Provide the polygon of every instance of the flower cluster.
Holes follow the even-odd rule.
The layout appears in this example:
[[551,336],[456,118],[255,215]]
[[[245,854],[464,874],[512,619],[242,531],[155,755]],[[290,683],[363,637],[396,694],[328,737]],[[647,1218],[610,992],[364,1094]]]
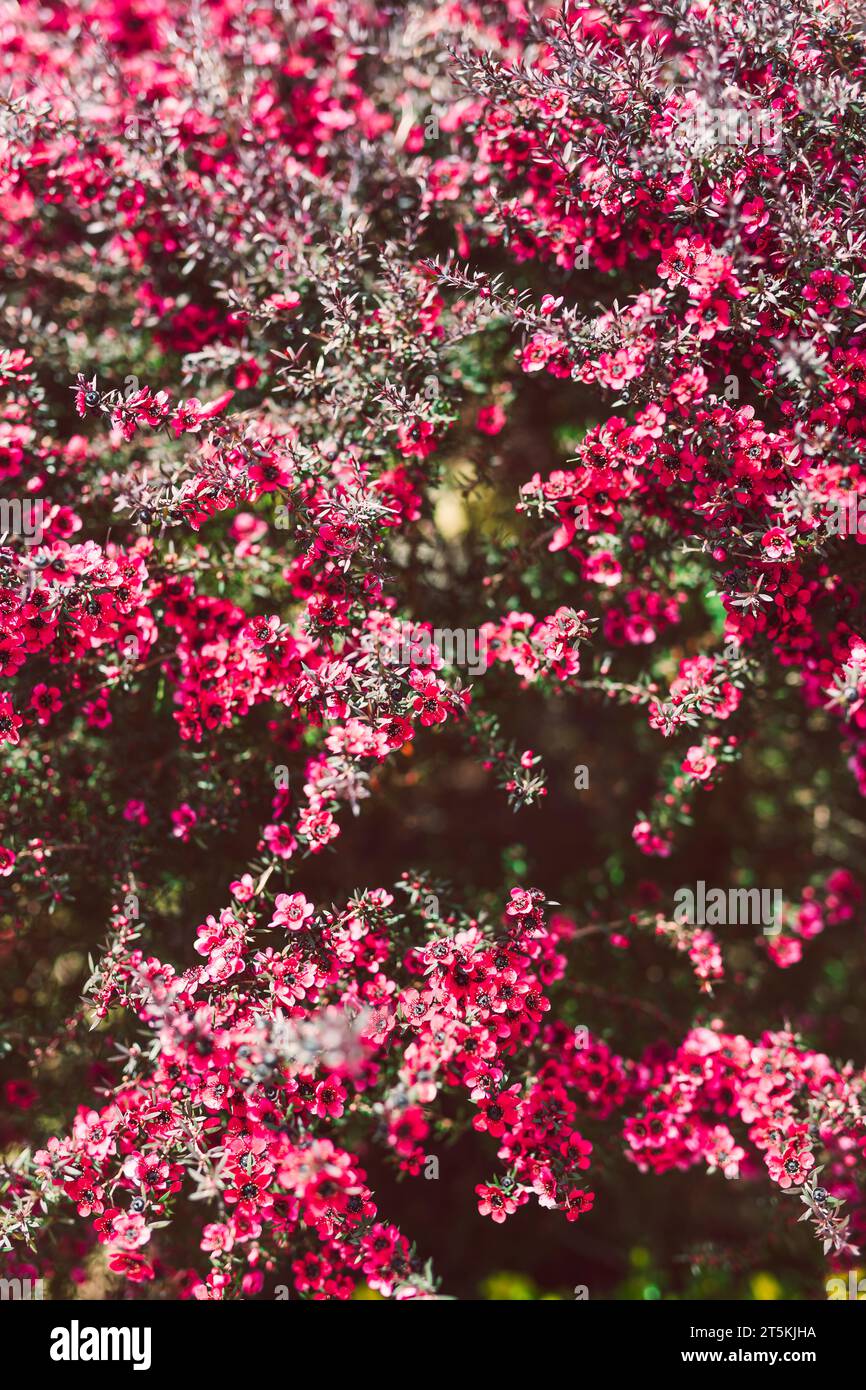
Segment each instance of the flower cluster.
[[[22,0],[0,32],[0,212],[5,250],[0,316],[0,904],[6,1119],[0,1126],[0,1246],[13,1272],[37,1263],[58,1290],[128,1281],[147,1297],[252,1298],[283,1282],[304,1299],[447,1296],[430,1256],[440,1228],[404,1195],[425,1186],[492,1243],[503,1223],[603,1221],[622,1185],[703,1167],[712,1193],[750,1185],[763,1225],[789,1229],[776,1195],[796,1193],[817,1236],[809,1277],[855,1260],[865,1227],[866,1079],[857,1013],[866,946],[859,876],[866,773],[866,468],[865,42],[852,7],[830,0],[485,5],[478,0],[294,0],[291,5],[80,0],[56,8]],[[691,879],[780,891],[781,929],[674,920],[674,890]]]

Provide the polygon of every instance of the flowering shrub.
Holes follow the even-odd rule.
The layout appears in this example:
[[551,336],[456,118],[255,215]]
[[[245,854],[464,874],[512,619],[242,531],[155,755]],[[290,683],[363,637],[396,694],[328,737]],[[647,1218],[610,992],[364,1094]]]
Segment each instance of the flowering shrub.
[[[628,1242],[648,1247],[664,1289],[707,1293],[768,1265],[779,1288],[820,1299],[827,1274],[854,1267],[865,1235],[866,1076],[858,1011],[864,952],[859,856],[866,777],[865,523],[866,329],[866,29],[848,0],[570,5],[293,0],[292,4],[108,0],[61,6],[3,2],[0,201],[6,256],[0,312],[0,702],[5,1102],[0,1239],[9,1273],[39,1272],[53,1290],[191,1298],[467,1295],[508,1261],[550,1290],[584,1283],[628,1297]],[[770,889],[782,913],[738,918],[718,903]],[[651,1210],[656,1191],[689,1203],[676,1232]],[[717,908],[682,918],[674,903],[684,881]],[[545,1267],[553,1230],[577,1231]]]

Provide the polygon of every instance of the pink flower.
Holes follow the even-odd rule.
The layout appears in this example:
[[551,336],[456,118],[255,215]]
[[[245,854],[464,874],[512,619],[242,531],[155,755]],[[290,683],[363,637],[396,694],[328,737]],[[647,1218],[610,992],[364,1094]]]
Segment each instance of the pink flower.
[[244,873],[239,880],[232,881],[229,886],[232,894],[238,901],[243,903],[251,901],[254,896],[255,890],[254,880],[250,874]]
[[480,432],[490,436],[494,436],[501,432],[506,422],[505,413],[499,405],[492,405],[479,408],[476,418],[476,426]]
[[844,308],[850,305],[848,290],[852,282],[848,275],[825,269],[812,271],[808,283],[803,290],[803,298],[814,305],[815,312],[822,316],[828,316],[832,308]]
[[297,847],[297,841],[288,824],[272,824],[265,827],[263,833],[264,842],[271,853],[282,859],[290,859]]
[[761,543],[763,554],[768,560],[775,561],[788,558],[794,554],[794,548],[793,543],[787,531],[779,527],[774,527],[767,530],[761,537]]
[[308,902],[302,893],[289,894],[278,894],[275,900],[275,911],[271,922],[271,926],[284,926],[293,931],[300,931],[314,914],[314,907],[312,903]]
[[681,765],[683,771],[687,773],[696,780],[703,781],[708,779],[717,765],[718,760],[701,746],[692,746],[687,750],[685,758]]
[[500,1188],[483,1184],[479,1184],[474,1188],[478,1198],[478,1210],[481,1215],[489,1215],[495,1223],[502,1224],[517,1208],[517,1203],[513,1196]]
[[184,802],[180,807],[170,813],[173,826],[173,835],[185,843],[189,840],[191,832],[198,822],[198,815],[189,804]]

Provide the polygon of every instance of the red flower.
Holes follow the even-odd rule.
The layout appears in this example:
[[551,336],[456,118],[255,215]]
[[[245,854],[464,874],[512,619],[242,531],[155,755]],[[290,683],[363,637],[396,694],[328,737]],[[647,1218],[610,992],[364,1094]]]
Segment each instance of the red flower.
[[478,1209],[480,1214],[490,1216],[495,1223],[502,1224],[517,1208],[517,1203],[513,1196],[499,1188],[483,1184],[479,1184],[474,1188],[478,1198]]
[[18,745],[20,737],[18,731],[22,727],[23,721],[15,712],[8,696],[0,694],[0,743],[6,742],[12,745]]
[[486,1131],[493,1137],[500,1137],[506,1130],[514,1127],[518,1120],[521,1109],[519,1094],[519,1085],[515,1084],[506,1090],[480,1101],[479,1106],[480,1113],[473,1118],[473,1127],[480,1132]]

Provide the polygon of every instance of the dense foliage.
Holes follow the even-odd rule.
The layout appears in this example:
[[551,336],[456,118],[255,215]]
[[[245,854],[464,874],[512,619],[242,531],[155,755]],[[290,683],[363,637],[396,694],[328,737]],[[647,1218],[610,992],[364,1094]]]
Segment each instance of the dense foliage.
[[376,3],[372,0],[93,0],[73,5],[4,0],[0,8],[0,216],[5,244],[0,311],[0,860],[4,1090],[0,1222],[6,1274],[41,1276],[55,1295],[162,1298],[507,1296],[509,1268],[526,1296],[826,1296],[826,1278],[856,1268],[864,1231],[863,901],[858,872],[866,788],[866,24],[848,0],[655,0],[648,4]]

